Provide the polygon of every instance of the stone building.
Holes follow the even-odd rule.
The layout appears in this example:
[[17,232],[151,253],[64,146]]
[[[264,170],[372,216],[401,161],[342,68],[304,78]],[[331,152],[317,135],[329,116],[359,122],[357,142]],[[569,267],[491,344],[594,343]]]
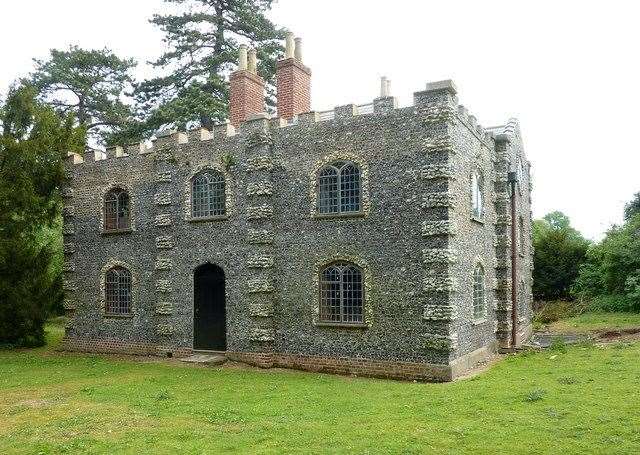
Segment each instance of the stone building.
[[[300,41],[288,37],[285,58],[277,64],[277,117],[264,114],[264,82],[256,73],[256,52],[241,48],[238,69],[231,77],[230,122],[209,129],[167,133],[156,139],[151,147],[139,144],[116,147],[84,157],[70,155],[67,168],[69,184],[64,190],[65,305],[71,316],[63,345],[69,350],[186,356],[197,350],[222,351],[228,358],[265,367],[277,366],[329,372],[438,381],[452,379],[500,347],[511,346],[512,302],[516,301],[516,344],[529,336],[531,323],[530,167],[523,150],[519,126],[514,119],[499,127],[482,128],[459,102],[452,81],[433,82],[414,94],[412,106],[398,108],[383,78],[380,96],[367,105],[345,105],[326,112],[310,111],[310,69],[302,63]],[[509,172],[517,176],[515,220],[510,214]],[[514,256],[516,282],[512,277],[511,222],[516,228]]]

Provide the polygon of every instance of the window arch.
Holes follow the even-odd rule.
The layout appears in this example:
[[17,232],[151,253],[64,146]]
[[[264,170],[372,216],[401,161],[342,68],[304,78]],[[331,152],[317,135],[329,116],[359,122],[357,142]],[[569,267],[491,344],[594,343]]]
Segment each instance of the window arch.
[[481,264],[477,264],[474,270],[473,279],[473,313],[474,319],[481,319],[485,316],[486,308],[485,285],[485,274],[483,266]]
[[131,228],[130,206],[130,200],[128,192],[121,188],[113,188],[106,193],[104,200],[104,231],[117,231],[126,230]]
[[221,172],[212,170],[205,170],[197,174],[192,178],[191,185],[191,214],[193,218],[204,218],[220,216],[224,216],[226,212],[225,178]]
[[110,315],[127,315],[131,314],[132,278],[130,271],[121,266],[116,266],[107,270],[105,277],[105,314]]
[[352,213],[361,211],[362,188],[360,167],[351,161],[335,161],[320,169],[318,176],[318,186],[319,190],[318,207],[319,214],[329,214]]
[[471,180],[471,188],[472,210],[472,217],[479,219],[483,217],[484,213],[484,198],[482,189],[483,187],[483,176],[479,171],[475,171],[472,175]]
[[320,270],[320,296],[319,321],[333,323],[360,324],[364,322],[364,283],[362,270],[354,264],[347,262],[335,262]]

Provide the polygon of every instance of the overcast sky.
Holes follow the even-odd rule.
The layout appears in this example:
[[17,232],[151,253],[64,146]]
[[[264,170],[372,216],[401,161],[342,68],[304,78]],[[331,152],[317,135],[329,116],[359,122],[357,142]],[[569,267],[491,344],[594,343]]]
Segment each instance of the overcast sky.
[[[634,1],[523,1],[333,0],[279,0],[270,17],[303,38],[305,63],[313,69],[312,104],[315,110],[329,109],[336,105],[370,102],[378,93],[381,74],[392,79],[392,92],[404,106],[410,103],[413,92],[423,89],[426,82],[452,78],[458,86],[460,100],[484,127],[502,124],[512,115],[520,120],[527,154],[533,166],[534,182],[533,207],[535,218],[557,209],[569,215],[574,225],[588,237],[598,239],[611,224],[621,222],[623,206],[640,188],[640,149],[637,136],[640,109],[639,8]],[[4,92],[11,81],[31,71],[33,57],[45,58],[49,49],[75,44],[87,48],[111,47],[116,53],[145,62],[162,52],[161,35],[146,19],[166,7],[161,0],[56,0],[2,1],[0,31],[0,92]],[[140,77],[149,72],[142,64],[138,70]]]

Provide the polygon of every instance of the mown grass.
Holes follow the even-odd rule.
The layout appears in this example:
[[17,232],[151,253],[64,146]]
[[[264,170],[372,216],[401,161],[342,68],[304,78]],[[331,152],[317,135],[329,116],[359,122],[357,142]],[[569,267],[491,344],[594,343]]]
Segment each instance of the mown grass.
[[600,332],[632,329],[636,328],[640,328],[640,314],[623,312],[615,313],[601,313],[590,312],[553,322],[548,327],[549,331],[560,333],[577,333]]
[[[289,371],[195,367],[174,362],[148,361],[91,355],[65,355],[42,349],[23,351],[0,351],[0,454],[120,453],[142,453],[351,454],[504,454],[640,454],[640,344],[619,344],[606,347],[586,346],[568,347],[565,353],[553,351],[512,355],[481,375],[454,383],[428,384],[342,377]],[[49,328],[49,341],[54,344],[61,334],[59,327]]]

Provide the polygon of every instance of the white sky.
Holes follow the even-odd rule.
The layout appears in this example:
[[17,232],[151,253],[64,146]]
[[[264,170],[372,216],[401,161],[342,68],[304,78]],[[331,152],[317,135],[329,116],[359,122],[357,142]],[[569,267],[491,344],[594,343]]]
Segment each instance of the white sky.
[[[458,86],[460,100],[486,127],[502,123],[512,116],[519,117],[525,142],[525,150],[534,167],[534,218],[553,210],[565,211],[576,227],[589,237],[598,239],[611,224],[621,222],[623,206],[640,187],[640,153],[636,133],[640,103],[640,75],[638,47],[640,43],[639,7],[637,2],[622,0],[600,1],[540,0],[525,2],[501,0],[395,1],[359,0],[279,0],[271,17],[304,38],[304,62],[313,69],[312,107],[320,111],[347,103],[369,103],[378,93],[381,74],[392,79],[392,92],[403,105],[409,104],[413,92],[423,89],[426,82],[452,78]],[[75,44],[85,48],[109,47],[121,56],[132,57],[143,63],[162,52],[161,34],[146,21],[154,13],[167,8],[161,0],[56,0],[4,1],[0,10],[0,90],[4,93],[11,81],[31,71],[31,57],[46,58],[49,49]],[[143,64],[137,74],[149,74]]]

